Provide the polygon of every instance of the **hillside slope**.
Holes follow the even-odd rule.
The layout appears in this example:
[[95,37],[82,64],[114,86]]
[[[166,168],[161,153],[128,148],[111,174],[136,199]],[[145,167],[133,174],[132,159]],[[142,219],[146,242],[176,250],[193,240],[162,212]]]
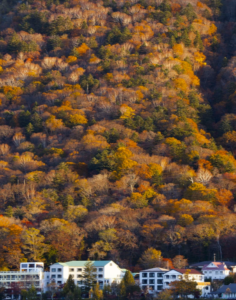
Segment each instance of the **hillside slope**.
[[180,253],[191,261],[212,259],[213,253],[217,253],[217,259],[236,259],[234,250],[236,221],[235,212],[236,172],[235,147],[236,143],[235,92],[235,28],[234,1],[229,1],[221,5],[220,1],[152,0],[113,1],[61,0],[29,0],[18,3],[12,0],[1,3],[0,48],[0,156],[0,198],[1,268],[16,268],[22,259],[44,260],[48,265],[53,262],[77,259],[112,259],[122,266],[137,269],[156,265],[158,259],[160,266],[165,266],[167,258],[172,259]]

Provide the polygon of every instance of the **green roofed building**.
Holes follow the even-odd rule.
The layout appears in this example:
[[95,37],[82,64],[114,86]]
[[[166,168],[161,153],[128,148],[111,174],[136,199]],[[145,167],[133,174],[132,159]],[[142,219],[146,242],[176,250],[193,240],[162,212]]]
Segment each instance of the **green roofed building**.
[[[70,275],[71,275],[75,282],[75,284],[81,287],[84,285],[83,278],[84,270],[88,261],[71,261],[63,263],[59,262],[54,264],[50,266],[50,276],[47,283],[48,284],[53,281],[59,286],[60,285],[65,283]],[[114,282],[120,283],[124,275],[126,270],[120,268],[117,264],[112,261],[91,261],[93,264],[94,272],[94,278],[95,282],[99,282],[99,284],[102,288],[106,284],[110,284]]]

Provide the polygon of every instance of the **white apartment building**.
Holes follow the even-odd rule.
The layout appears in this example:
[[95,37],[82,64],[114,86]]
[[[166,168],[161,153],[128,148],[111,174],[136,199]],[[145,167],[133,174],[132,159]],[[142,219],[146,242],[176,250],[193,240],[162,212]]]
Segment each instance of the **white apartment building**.
[[145,270],[139,272],[139,274],[140,286],[142,290],[148,289],[148,290],[150,294],[154,294],[161,291],[163,288],[163,276],[167,271],[168,273],[168,269],[158,268],[153,268]]
[[[53,281],[58,285],[64,284],[67,280],[70,274],[78,286],[83,286],[83,275],[86,264],[89,261],[71,261],[63,263],[59,262],[54,264],[50,266],[50,277],[46,284],[48,284]],[[122,279],[125,274],[124,270],[120,269],[118,265],[112,261],[92,261],[94,270],[95,282],[98,282],[102,288],[105,284],[110,284],[113,282],[120,283]]]
[[203,266],[202,271],[205,277],[205,278],[213,280],[222,280],[230,274],[230,270],[228,268],[225,263],[221,262],[210,262],[212,263]]
[[47,276],[49,279],[49,272],[44,272],[44,263],[40,262],[24,262],[20,264],[20,271],[0,271],[0,286],[2,286],[9,290],[13,284],[17,284],[22,288],[29,288],[33,285],[39,291],[45,291],[47,283],[46,282]]
[[203,295],[206,296],[209,292],[210,294],[210,282],[204,282],[204,275],[200,272],[194,269],[172,269],[164,274],[163,279],[163,289],[167,289],[170,288],[170,283],[175,281],[184,280],[191,280],[196,282],[197,283],[197,287],[201,292],[202,297]]

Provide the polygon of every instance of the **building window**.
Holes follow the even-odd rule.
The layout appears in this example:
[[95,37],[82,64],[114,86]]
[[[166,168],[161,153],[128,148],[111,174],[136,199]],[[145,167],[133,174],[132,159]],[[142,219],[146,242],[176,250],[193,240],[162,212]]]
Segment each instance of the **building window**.
[[154,279],[150,279],[149,282],[149,284],[154,284]]
[[77,272],[82,272],[82,268],[77,268]]
[[74,272],[74,268],[70,268],[69,271],[70,272]]
[[79,285],[83,284],[83,281],[77,281],[77,284],[81,284]]
[[163,277],[163,273],[157,273],[157,277]]
[[35,266],[35,264],[29,264],[29,268],[34,268]]
[[223,271],[220,271],[221,274],[223,274]]
[[101,272],[103,271],[103,268],[99,268],[98,271]]
[[166,285],[169,285],[169,282],[166,282]]
[[142,284],[147,284],[147,280],[145,279],[143,279],[142,282]]
[[56,272],[56,268],[52,268],[51,271],[52,272]]
[[78,277],[76,278],[82,278],[82,275],[80,274],[76,276]]
[[62,278],[62,275],[57,275],[57,278]]
[[165,275],[165,278],[169,279],[170,276],[169,275]]
[[171,275],[172,280],[173,279],[176,279],[176,275]]
[[163,284],[163,280],[162,279],[158,279],[157,282],[157,284]]
[[52,275],[51,278],[54,278],[52,279],[56,278],[56,275]]
[[57,271],[60,272],[63,270],[60,268],[58,268]]
[[21,268],[27,268],[29,266],[27,264],[23,264],[22,263]]
[[147,273],[142,273],[142,277],[146,278],[147,277]]
[[162,290],[163,287],[162,286],[158,286],[157,289],[158,290]]
[[103,278],[103,275],[98,275],[98,278]]
[[155,273],[149,273],[149,277],[153,278],[154,276],[155,278]]
[[58,284],[62,284],[62,281],[57,281]]

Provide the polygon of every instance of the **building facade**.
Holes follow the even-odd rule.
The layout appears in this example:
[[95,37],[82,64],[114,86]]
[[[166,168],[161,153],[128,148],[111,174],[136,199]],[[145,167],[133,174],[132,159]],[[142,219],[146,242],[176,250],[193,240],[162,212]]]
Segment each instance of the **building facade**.
[[47,283],[46,281],[48,277],[49,279],[49,272],[44,272],[44,264],[41,262],[25,262],[20,264],[20,270],[18,271],[0,271],[0,286],[2,286],[8,289],[12,288],[12,286],[17,285],[21,288],[25,288],[25,289],[29,288],[33,285],[37,290],[38,291],[45,291],[47,287]]
[[230,274],[230,270],[228,268],[225,263],[219,262],[211,262],[211,263],[204,266],[203,265],[202,271],[206,279],[217,280],[222,280],[227,276]]
[[170,286],[171,282],[183,280],[189,280],[194,281],[197,283],[197,287],[201,292],[201,296],[207,296],[210,292],[210,283],[204,281],[204,275],[200,272],[194,269],[172,269],[164,274],[163,279],[163,289],[167,289],[171,287]]
[[168,269],[158,268],[153,268],[145,270],[144,270],[139,273],[139,277],[140,285],[141,289],[144,290],[148,289],[149,293],[153,294],[156,293],[160,292],[163,288],[163,277],[166,272],[168,272]]
[[[70,261],[65,263],[56,263],[50,266],[50,276],[47,282],[47,284],[53,281],[58,285],[64,284],[67,280],[70,274],[75,282],[75,284],[81,287],[84,285],[83,280],[83,276],[84,270],[88,261]],[[114,282],[120,283],[125,274],[124,270],[120,269],[118,265],[112,261],[92,261],[93,263],[95,282],[99,283],[100,287],[102,287],[106,284],[110,284]]]

